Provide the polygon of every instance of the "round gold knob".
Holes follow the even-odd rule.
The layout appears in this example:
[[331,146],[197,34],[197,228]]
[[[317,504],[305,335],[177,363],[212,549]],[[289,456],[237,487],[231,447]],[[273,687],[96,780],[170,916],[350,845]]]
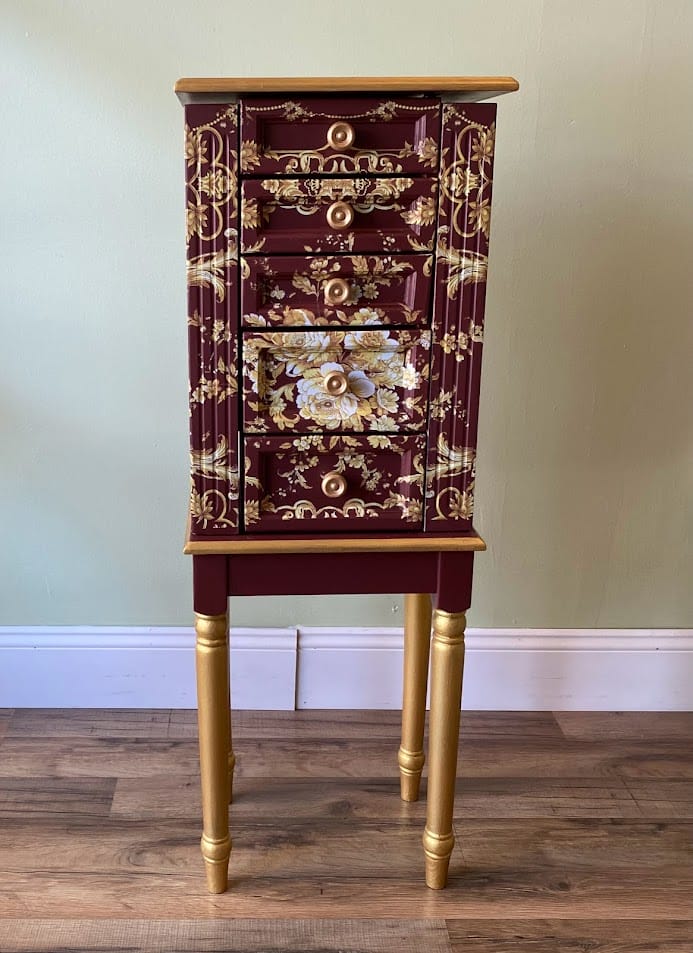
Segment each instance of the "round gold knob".
[[326,303],[336,305],[343,304],[348,301],[350,294],[350,288],[349,283],[343,278],[335,277],[326,281],[324,287],[324,299]]
[[332,370],[326,374],[323,381],[325,389],[330,396],[338,396],[346,392],[348,385],[348,380],[346,375],[342,371]]
[[321,482],[321,488],[324,495],[330,498],[339,498],[346,492],[347,486],[347,482],[344,476],[340,473],[336,471],[329,471],[323,478]]
[[341,230],[349,227],[352,223],[354,219],[354,212],[351,206],[342,201],[336,201],[329,206],[327,210],[327,222],[330,227],[336,230]]
[[354,143],[355,133],[354,128],[348,123],[343,121],[339,121],[332,124],[329,128],[327,134],[327,144],[333,149],[339,150],[350,147]]

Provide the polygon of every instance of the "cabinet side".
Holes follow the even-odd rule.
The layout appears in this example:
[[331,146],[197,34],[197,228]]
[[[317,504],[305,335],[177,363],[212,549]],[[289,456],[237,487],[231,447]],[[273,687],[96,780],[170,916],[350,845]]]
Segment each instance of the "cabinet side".
[[238,326],[238,105],[196,104],[185,107],[186,228],[188,301],[191,475],[190,522],[192,539],[225,538],[239,533],[238,380],[237,330]]
[[435,275],[429,440],[427,459],[425,528],[431,532],[450,531],[468,532],[472,529],[479,392],[490,221],[496,104],[447,104],[443,105],[441,151],[439,220]]

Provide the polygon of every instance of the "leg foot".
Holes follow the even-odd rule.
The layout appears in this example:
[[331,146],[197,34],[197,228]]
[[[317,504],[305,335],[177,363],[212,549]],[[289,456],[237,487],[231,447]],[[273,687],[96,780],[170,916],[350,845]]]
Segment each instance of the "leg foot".
[[228,672],[228,614],[210,616],[196,613],[196,657],[199,739],[202,795],[203,829],[201,848],[206,870],[208,887],[211,893],[223,892],[227,889],[228,867],[231,846],[228,818],[229,788],[229,743]]
[[449,861],[454,844],[452,824],[454,804],[464,652],[464,633],[466,621],[464,612],[451,613],[438,609],[433,616],[433,636],[431,652],[431,694],[428,797],[426,826],[423,837],[426,867],[426,884],[433,889],[441,889],[446,885]]
[[423,744],[431,626],[431,602],[429,594],[406,594],[405,601],[403,695],[401,744],[398,752],[401,798],[406,801],[418,801],[421,774],[425,759]]

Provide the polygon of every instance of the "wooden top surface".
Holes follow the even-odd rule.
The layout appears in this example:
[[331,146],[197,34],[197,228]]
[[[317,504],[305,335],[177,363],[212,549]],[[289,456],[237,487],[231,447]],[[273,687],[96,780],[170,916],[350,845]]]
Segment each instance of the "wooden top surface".
[[519,83],[515,78],[507,76],[407,77],[351,77],[189,77],[181,78],[175,83],[174,90],[184,102],[192,96],[203,96],[235,95],[243,93],[397,93],[449,93],[471,98],[486,98],[519,90]]
[[238,555],[292,553],[366,552],[483,551],[487,548],[484,540],[477,535],[451,537],[444,536],[352,537],[293,537],[269,538],[240,536],[232,540],[191,541],[188,532],[183,553],[190,555]]

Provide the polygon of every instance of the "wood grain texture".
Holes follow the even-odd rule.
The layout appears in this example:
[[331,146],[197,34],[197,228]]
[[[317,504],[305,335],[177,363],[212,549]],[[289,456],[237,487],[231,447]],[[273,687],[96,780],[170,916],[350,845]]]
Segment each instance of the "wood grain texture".
[[[198,847],[200,830],[197,756],[193,712],[19,712],[8,718],[0,752],[0,950],[150,950],[312,950],[316,951],[449,950],[441,918],[450,917],[451,949],[470,953],[512,951],[690,952],[690,921],[693,890],[692,750],[688,740],[673,723],[671,737],[652,714],[646,733],[640,716],[618,716],[618,737],[573,719],[568,739],[551,713],[464,713],[454,820],[457,838],[448,890],[434,893],[422,886],[423,801],[407,804],[398,798],[398,715],[394,712],[243,712],[237,718],[238,783],[230,818],[234,843],[229,894],[208,896]],[[312,920],[297,933],[277,921],[289,917]],[[373,930],[349,927],[348,920],[371,919]],[[323,929],[320,919],[346,923]]]
[[693,920],[651,920],[647,919],[627,920],[622,919],[586,920],[452,920],[448,919],[447,925],[453,953],[588,953],[685,953],[689,953],[693,947]]
[[349,92],[496,92],[513,92],[519,89],[519,82],[512,77],[502,76],[412,77],[304,77],[185,77],[177,80],[174,87],[175,93],[255,93],[293,92],[310,93]]
[[649,741],[660,740],[669,742],[679,740],[693,742],[693,712],[560,712],[555,715],[564,737],[577,740],[610,740]]
[[116,778],[57,778],[32,777],[28,778],[0,778],[0,819],[9,817],[34,818],[38,815],[51,818],[80,817],[107,817],[111,811],[116,782]]
[[4,736],[11,720],[14,710],[12,709],[0,709],[0,741]]
[[69,950],[77,953],[129,953],[134,950],[145,950],[151,953],[202,953],[206,951],[288,953],[299,950],[305,953],[413,953],[449,953],[450,947],[445,921],[441,919],[400,921],[389,919],[374,920],[370,919],[295,919],[271,920],[214,918],[203,920],[158,920],[151,922],[139,920],[27,920],[20,923],[0,923],[0,949],[5,953],[53,953],[57,950]]

